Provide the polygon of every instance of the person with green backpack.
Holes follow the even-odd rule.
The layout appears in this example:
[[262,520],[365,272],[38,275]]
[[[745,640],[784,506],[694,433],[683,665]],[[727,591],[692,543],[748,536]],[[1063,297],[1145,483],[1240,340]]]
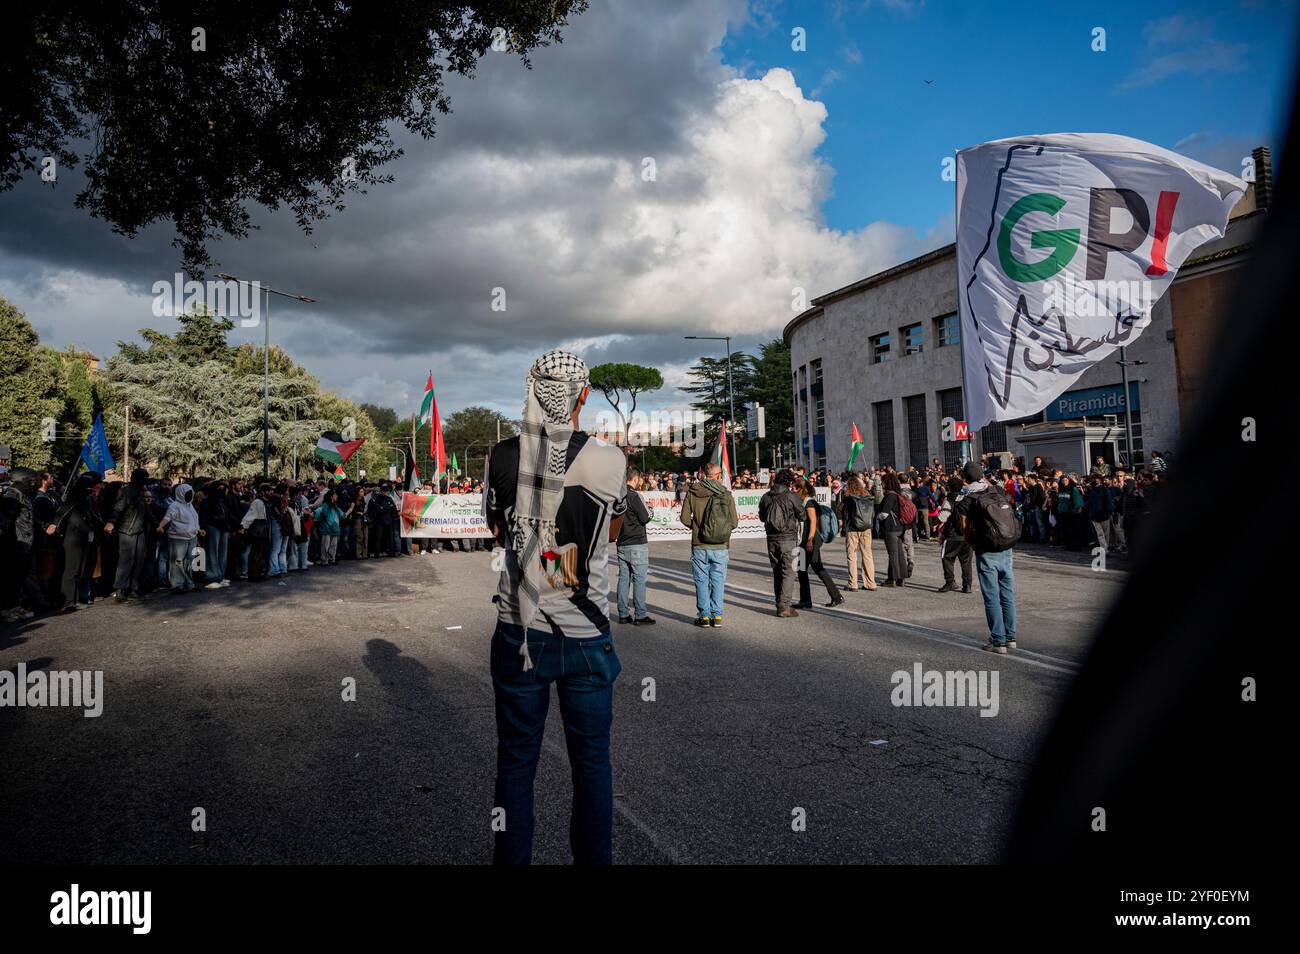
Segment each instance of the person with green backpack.
[[692,547],[692,568],[696,592],[697,610],[696,626],[721,627],[723,619],[724,593],[729,557],[730,535],[739,522],[733,495],[723,481],[721,465],[710,463],[705,469],[705,478],[692,483],[684,498],[680,518],[681,523],[691,529]]

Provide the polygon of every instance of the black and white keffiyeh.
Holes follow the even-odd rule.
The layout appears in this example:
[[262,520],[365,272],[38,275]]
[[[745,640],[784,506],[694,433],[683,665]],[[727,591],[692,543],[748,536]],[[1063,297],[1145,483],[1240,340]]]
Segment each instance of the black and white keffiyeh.
[[[519,611],[524,632],[537,616],[542,574],[542,555],[555,550],[556,517],[563,498],[568,447],[573,431],[572,414],[580,396],[589,383],[586,364],[575,355],[554,349],[538,358],[527,374],[525,404],[520,432],[520,448],[514,516],[515,520],[513,546],[520,568],[520,581],[518,589]],[[524,670],[532,669],[526,637],[520,653],[525,657]]]

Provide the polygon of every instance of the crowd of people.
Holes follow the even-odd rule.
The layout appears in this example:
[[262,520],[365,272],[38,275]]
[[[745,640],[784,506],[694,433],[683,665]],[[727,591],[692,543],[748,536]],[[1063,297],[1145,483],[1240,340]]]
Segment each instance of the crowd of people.
[[[17,468],[0,473],[0,622],[16,622],[49,612],[69,612],[90,607],[100,598],[132,603],[160,593],[185,594],[201,588],[218,589],[240,582],[256,583],[352,560],[486,548],[482,540],[418,540],[401,536],[401,485],[394,482],[335,479],[189,478],[151,477],[146,469],[135,468],[129,481],[106,480],[96,472],[82,472],[62,487],[50,473]],[[481,493],[478,480],[451,478],[441,480],[442,493]]]
[[[1150,465],[1133,472],[1098,458],[1085,476],[1048,465],[1038,456],[1027,467],[1021,459],[1006,467],[992,456],[949,468],[936,458],[928,467],[897,470],[889,466],[840,473],[794,466],[774,472],[741,470],[732,480],[731,487],[764,489],[758,511],[766,532],[777,616],[790,618],[813,606],[813,578],[826,589],[829,609],[844,604],[843,592],[906,586],[914,571],[917,544],[937,542],[945,582],[937,591],[972,593],[977,575],[990,629],[989,648],[1000,653],[1015,647],[1015,602],[1011,550],[1020,542],[1089,553],[1126,553],[1141,536],[1141,526],[1159,494],[1169,455],[1156,452]],[[712,464],[695,472],[627,473],[628,505],[618,537],[618,619],[626,625],[654,624],[645,606],[645,583],[649,567],[646,527],[653,515],[640,496],[644,491],[674,492],[681,523],[690,528],[698,627],[720,628],[731,532],[737,524],[734,503],[719,466]],[[839,536],[845,543],[848,573],[843,589],[825,566],[821,548]],[[882,579],[877,579],[872,538],[882,539],[887,556]]]

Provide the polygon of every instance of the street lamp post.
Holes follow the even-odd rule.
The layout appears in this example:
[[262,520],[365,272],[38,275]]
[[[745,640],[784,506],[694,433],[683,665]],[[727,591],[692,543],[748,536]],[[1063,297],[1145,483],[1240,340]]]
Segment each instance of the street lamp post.
[[727,381],[730,413],[727,426],[729,430],[735,420],[734,399],[734,390],[732,381],[730,336],[702,336],[690,335],[684,336],[685,340],[712,340],[725,341],[726,347]]
[[[269,478],[269,302],[272,294],[306,303],[314,303],[316,299],[303,295],[288,293],[265,286],[257,285],[259,289],[266,294],[262,318],[264,326],[264,388],[263,427],[263,479]],[[227,281],[233,281],[243,284],[249,284],[248,281],[226,273],[219,273],[218,277]]]

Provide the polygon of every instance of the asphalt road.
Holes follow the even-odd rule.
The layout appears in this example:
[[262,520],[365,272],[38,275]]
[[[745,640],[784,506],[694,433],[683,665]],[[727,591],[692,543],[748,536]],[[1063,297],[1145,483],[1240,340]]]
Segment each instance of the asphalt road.
[[[495,578],[488,553],[443,554],[318,568],[275,581],[123,606],[101,602],[84,612],[0,627],[0,669],[104,670],[105,702],[98,719],[69,708],[0,708],[5,777],[0,803],[6,863],[480,863],[489,859],[495,738],[488,652]],[[775,619],[760,540],[734,546],[725,627],[697,630],[686,542],[653,545],[650,608],[659,625],[614,630],[623,670],[614,694],[615,860],[622,863],[901,862],[994,862],[1040,738],[1123,574],[1027,548],[1017,555],[1021,650],[1002,658],[978,651],[985,634],[980,596],[933,592],[941,581],[936,545],[918,544],[916,575],[907,589],[849,593],[843,609],[806,611],[796,620]],[[897,707],[890,675],[917,663],[927,670],[998,671],[998,715],[984,718],[977,707]],[[566,863],[570,783],[557,707],[553,705],[538,782],[536,862]],[[844,579],[842,546],[826,549],[836,577]],[[191,830],[195,807],[204,809],[207,831]],[[346,678],[356,679],[356,701],[341,698]],[[883,577],[884,551],[876,544],[877,573]],[[646,678],[654,681],[654,701],[645,701]]]

